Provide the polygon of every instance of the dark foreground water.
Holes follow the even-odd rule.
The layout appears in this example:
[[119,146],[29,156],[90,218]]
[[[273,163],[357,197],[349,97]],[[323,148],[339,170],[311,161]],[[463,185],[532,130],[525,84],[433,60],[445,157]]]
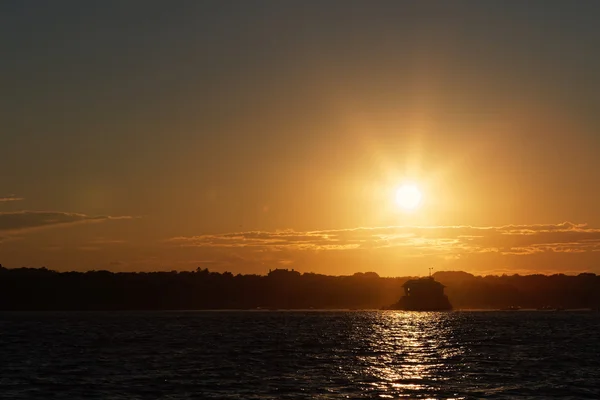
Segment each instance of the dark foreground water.
[[486,312],[409,313],[391,312],[156,312],[98,313],[0,313],[0,398],[128,399],[139,398],[158,399],[209,398],[230,399],[434,398],[600,398],[600,312]]

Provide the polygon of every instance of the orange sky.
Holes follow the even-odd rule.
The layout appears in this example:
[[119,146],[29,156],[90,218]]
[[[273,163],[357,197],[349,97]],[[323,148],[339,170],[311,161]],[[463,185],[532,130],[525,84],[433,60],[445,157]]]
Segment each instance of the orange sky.
[[[108,269],[114,271],[192,269],[199,267],[238,273],[264,273],[278,266],[335,275],[374,270],[384,276],[424,275],[431,265],[437,270],[457,269],[477,273],[600,272],[600,187],[600,137],[597,117],[600,61],[594,3],[575,6],[558,2],[538,3],[537,14],[520,4],[409,2],[303,4],[225,5],[191,2],[172,8],[159,1],[140,7],[108,1],[96,9],[75,5],[12,6],[0,37],[7,59],[0,67],[0,82],[10,95],[0,100],[0,171],[0,263],[7,267],[44,266],[59,270]],[[396,189],[409,179],[423,192],[421,207],[411,213],[401,212],[394,200]]]

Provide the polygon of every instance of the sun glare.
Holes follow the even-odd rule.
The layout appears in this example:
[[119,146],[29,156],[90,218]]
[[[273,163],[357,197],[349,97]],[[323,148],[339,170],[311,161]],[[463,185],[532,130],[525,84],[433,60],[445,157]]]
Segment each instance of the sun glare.
[[396,192],[396,202],[398,206],[402,209],[406,211],[411,211],[416,209],[420,205],[422,198],[422,194],[418,187],[412,184],[403,184]]

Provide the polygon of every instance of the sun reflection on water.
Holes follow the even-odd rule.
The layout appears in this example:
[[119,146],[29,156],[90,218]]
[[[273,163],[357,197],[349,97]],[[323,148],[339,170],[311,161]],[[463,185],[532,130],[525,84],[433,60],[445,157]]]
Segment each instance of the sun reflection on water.
[[[411,398],[414,393],[424,394],[428,392],[439,394],[440,388],[460,363],[464,350],[458,346],[454,340],[453,324],[449,323],[449,313],[392,312],[373,313],[373,321],[369,328],[360,329],[354,332],[361,346],[356,349],[357,373],[361,381],[367,382],[370,387],[365,389],[377,392],[379,397],[404,397]],[[452,398],[450,391],[447,398]]]

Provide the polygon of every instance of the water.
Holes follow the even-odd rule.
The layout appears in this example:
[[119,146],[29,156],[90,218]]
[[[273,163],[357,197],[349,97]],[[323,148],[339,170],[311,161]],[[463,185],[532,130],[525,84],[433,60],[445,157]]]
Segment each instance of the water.
[[370,312],[143,312],[99,313],[0,313],[0,398],[113,399],[273,399],[404,398],[600,398],[600,312],[467,312],[435,313]]

